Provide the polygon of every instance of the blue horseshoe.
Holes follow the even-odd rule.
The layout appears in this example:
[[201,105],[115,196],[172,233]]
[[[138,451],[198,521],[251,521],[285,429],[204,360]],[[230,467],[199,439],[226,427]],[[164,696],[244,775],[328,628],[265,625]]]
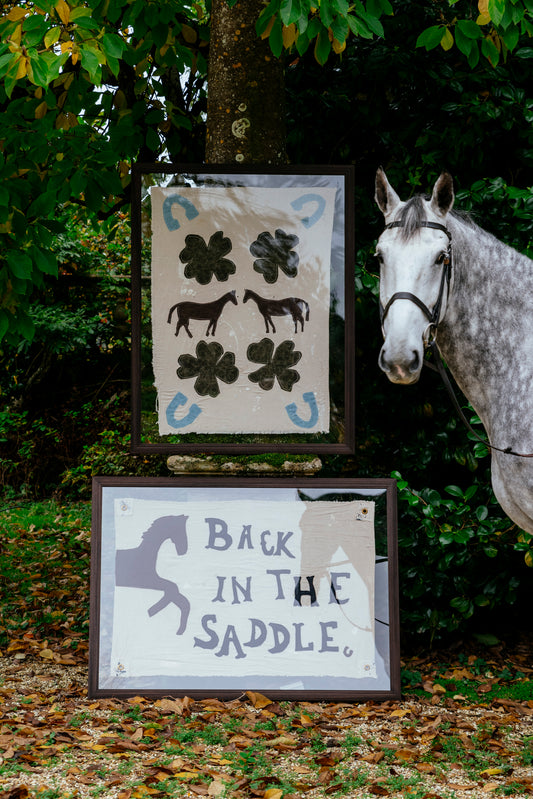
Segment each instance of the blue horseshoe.
[[167,422],[171,427],[179,429],[191,424],[200,414],[202,410],[197,404],[193,403],[190,407],[188,413],[180,419],[176,418],[175,413],[178,407],[185,405],[187,401],[187,397],[179,391],[169,404],[166,410],[166,416]]
[[303,395],[303,400],[309,405],[311,412],[310,420],[304,420],[298,415],[296,403],[292,403],[286,406],[287,413],[291,421],[297,426],[304,428],[311,428],[315,426],[318,421],[319,415],[318,407],[314,392],[305,392]]
[[317,202],[317,207],[312,215],[301,219],[302,224],[306,227],[309,228],[316,224],[323,215],[326,205],[325,199],[320,195],[313,193],[304,194],[304,195],[291,202],[291,206],[297,211],[300,211],[305,204],[312,202]]
[[178,194],[174,194],[165,198],[163,205],[163,217],[168,230],[171,231],[176,230],[180,228],[180,222],[172,216],[172,206],[178,204],[184,209],[186,218],[190,221],[199,215],[199,212],[190,200]]

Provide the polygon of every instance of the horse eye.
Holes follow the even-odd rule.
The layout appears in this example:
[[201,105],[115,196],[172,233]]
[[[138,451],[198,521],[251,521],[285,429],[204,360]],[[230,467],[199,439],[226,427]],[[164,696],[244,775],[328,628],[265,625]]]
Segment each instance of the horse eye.
[[441,252],[437,258],[435,262],[438,265],[440,265],[444,263],[446,256],[447,258],[447,253],[445,252]]
[[378,263],[382,264],[383,262],[383,258],[382,254],[378,251],[374,253],[374,257],[377,259]]

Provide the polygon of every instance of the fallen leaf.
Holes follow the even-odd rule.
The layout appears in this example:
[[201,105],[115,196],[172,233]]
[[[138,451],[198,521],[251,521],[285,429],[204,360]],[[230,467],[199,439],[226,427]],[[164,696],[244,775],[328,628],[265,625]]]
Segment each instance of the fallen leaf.
[[271,788],[272,789],[267,789],[264,793],[264,799],[282,799],[283,795],[283,791],[279,789]]
[[20,786],[0,792],[0,799],[26,799],[30,796],[29,791],[26,785],[20,785]]
[[208,796],[220,796],[225,790],[226,786],[224,782],[217,780],[213,780],[209,786],[207,792]]
[[251,691],[247,691],[246,694],[250,700],[254,708],[261,709],[269,705],[273,704],[272,700],[263,695],[263,694]]
[[183,715],[188,709],[193,700],[189,697],[184,697],[175,699],[164,698],[155,702],[155,706],[163,713],[168,714],[174,714]]

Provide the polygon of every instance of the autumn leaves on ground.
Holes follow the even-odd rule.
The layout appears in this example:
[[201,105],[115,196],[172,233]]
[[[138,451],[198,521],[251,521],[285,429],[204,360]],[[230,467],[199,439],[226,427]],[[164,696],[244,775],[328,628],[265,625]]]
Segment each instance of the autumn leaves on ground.
[[275,702],[260,693],[246,692],[234,701],[134,697],[126,700],[87,699],[88,610],[90,527],[90,505],[84,502],[64,507],[51,502],[34,505],[5,505],[1,513],[0,586],[0,799],[95,797],[115,798],[202,796],[275,799],[332,797],[411,797],[415,799],[475,799],[486,796],[524,797],[533,794],[533,646],[527,637],[481,649],[464,644],[449,652],[403,656],[403,701],[378,703]]

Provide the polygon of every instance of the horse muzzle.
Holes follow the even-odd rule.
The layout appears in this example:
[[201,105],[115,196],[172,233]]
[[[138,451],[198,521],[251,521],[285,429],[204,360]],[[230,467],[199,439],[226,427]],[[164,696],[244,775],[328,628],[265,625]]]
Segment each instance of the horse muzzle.
[[403,354],[394,354],[387,352],[386,342],[381,349],[378,361],[379,366],[392,383],[406,385],[416,383],[419,379],[423,364],[423,355],[416,350],[412,350]]

